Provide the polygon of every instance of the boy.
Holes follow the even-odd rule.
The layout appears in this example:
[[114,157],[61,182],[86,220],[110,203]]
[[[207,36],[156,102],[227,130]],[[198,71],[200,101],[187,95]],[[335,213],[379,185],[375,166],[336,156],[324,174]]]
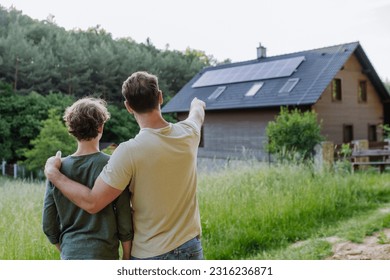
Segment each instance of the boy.
[[[47,181],[43,210],[43,230],[51,243],[55,245],[61,253],[61,259],[119,259],[119,239],[122,243],[123,259],[130,259],[131,241],[133,237],[132,218],[130,204],[130,195],[128,187],[113,203],[108,205],[100,212],[92,215],[79,208],[64,196],[51,182]],[[76,152],[62,160],[61,171],[72,179],[92,188],[96,179],[108,161],[109,156],[99,151],[99,142],[103,132],[103,126],[110,116],[104,101],[100,99],[90,98],[84,98],[79,100],[65,110],[64,119],[69,132],[76,138],[78,146]]]

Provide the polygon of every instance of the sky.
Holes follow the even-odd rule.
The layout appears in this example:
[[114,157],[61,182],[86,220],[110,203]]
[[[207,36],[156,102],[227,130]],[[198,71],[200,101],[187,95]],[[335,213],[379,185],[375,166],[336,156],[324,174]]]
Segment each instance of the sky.
[[129,37],[139,43],[145,42],[148,37],[156,48],[183,51],[187,48],[200,50],[220,61],[230,58],[234,62],[256,59],[256,49],[260,44],[267,48],[267,56],[271,56],[359,41],[363,49],[382,80],[390,80],[390,0],[233,0],[112,0],[108,1],[90,0],[0,0],[0,4],[7,9],[12,6],[34,19],[43,20],[53,14],[56,24],[68,30],[75,29],[85,30],[98,25],[116,38]]

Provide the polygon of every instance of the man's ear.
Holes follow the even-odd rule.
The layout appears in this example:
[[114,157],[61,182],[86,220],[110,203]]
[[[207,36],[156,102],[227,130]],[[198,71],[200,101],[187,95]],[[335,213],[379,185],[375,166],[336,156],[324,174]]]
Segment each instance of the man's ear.
[[124,102],[124,104],[127,110],[130,114],[133,114],[135,112],[133,110],[128,103],[126,99]]
[[159,104],[162,105],[163,103],[163,94],[161,90],[159,90]]

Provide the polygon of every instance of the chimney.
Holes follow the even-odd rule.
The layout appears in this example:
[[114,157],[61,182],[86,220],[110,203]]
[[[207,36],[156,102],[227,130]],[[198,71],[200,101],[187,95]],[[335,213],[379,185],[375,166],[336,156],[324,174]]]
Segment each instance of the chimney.
[[266,56],[266,48],[261,45],[261,43],[259,43],[259,47],[257,47],[257,57],[258,59],[263,58],[267,57]]

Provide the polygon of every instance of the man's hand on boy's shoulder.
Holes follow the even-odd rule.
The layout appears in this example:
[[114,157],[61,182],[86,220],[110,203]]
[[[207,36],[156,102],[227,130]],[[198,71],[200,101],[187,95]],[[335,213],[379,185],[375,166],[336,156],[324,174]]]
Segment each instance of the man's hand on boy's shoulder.
[[53,177],[57,174],[60,168],[62,163],[61,160],[61,151],[58,151],[55,156],[53,156],[47,159],[45,166],[44,172],[47,179],[51,181],[52,181]]

